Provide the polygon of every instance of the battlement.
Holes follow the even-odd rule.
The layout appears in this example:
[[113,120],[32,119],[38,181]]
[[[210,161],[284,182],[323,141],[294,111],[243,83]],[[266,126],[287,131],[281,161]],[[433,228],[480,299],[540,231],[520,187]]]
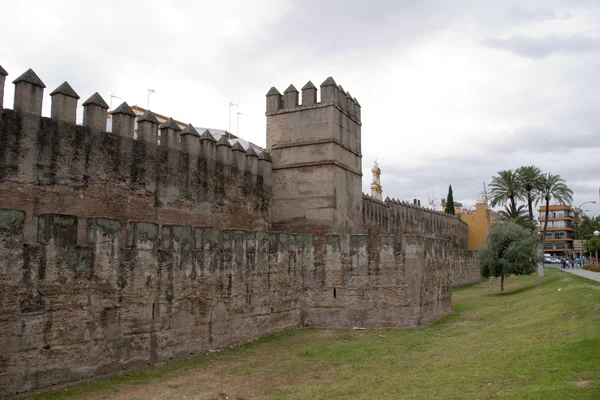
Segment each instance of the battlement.
[[403,201],[387,198],[383,201],[377,200],[368,195],[363,193],[363,201],[362,212],[364,232],[372,235],[385,234],[395,235],[395,241],[400,241],[403,234],[415,234],[448,240],[459,248],[467,249],[467,224],[455,216]]
[[[0,109],[0,203],[5,207],[26,207],[29,216],[49,212],[76,212],[81,219],[91,215],[104,215],[118,218],[139,219],[157,219],[159,224],[188,222],[226,227],[265,229],[270,228],[270,201],[272,185],[272,162],[269,153],[257,154],[252,148],[246,150],[237,143],[233,147],[225,140],[216,142],[209,132],[198,133],[191,124],[182,130],[171,119],[160,125],[150,110],[140,118],[137,140],[133,130],[135,114],[125,102],[113,111],[113,132],[106,132],[106,103],[97,92],[84,102],[83,126],[74,124],[79,96],[66,81],[51,93],[51,118],[41,117],[44,84],[34,71],[29,70],[15,80],[14,110]],[[30,229],[26,235],[31,241],[34,234]],[[158,130],[163,140],[158,143]],[[6,75],[0,74],[2,85]]]
[[282,94],[274,87],[267,92],[267,150],[271,152],[273,161],[273,225],[280,230],[328,233],[351,233],[360,232],[360,190],[362,177],[361,128],[360,104],[330,77],[321,84],[321,100],[317,101],[317,88],[309,81],[302,89],[302,102],[300,103],[298,90],[291,84]]
[[221,136],[217,141],[209,131],[199,132],[190,124],[183,129],[171,118],[161,124],[151,110],[140,116],[134,136],[135,113],[125,101],[111,113],[113,132],[106,132],[107,104],[97,92],[83,102],[83,127],[75,123],[80,96],[66,81],[51,93],[51,118],[41,116],[45,85],[32,69],[15,79],[14,110],[3,108],[6,71],[0,67],[0,310],[0,345],[4,369],[0,367],[0,397],[111,373],[250,340],[266,334],[302,325],[351,326],[415,326],[425,324],[451,312],[451,287],[479,280],[477,263],[466,247],[466,224],[455,217],[387,198],[383,202],[361,194],[362,169],[360,104],[330,77],[321,84],[319,100],[317,88],[309,81],[300,92],[291,84],[282,95],[273,87],[267,95],[267,150],[259,154]]
[[321,85],[320,101],[317,101],[318,97],[318,91],[315,85],[309,80],[302,88],[301,102],[298,90],[292,84],[285,90],[283,95],[274,86],[266,93],[266,115],[291,112],[298,109],[305,109],[333,105],[355,122],[361,125],[361,107],[357,99],[343,89],[341,85],[337,85],[332,77],[328,77]]

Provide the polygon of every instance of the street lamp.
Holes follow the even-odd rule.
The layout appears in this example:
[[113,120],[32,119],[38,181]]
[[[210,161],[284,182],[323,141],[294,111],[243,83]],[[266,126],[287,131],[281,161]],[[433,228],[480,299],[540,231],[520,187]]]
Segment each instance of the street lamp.
[[594,204],[596,203],[595,199],[594,201],[588,201],[584,202],[577,207],[577,209],[581,209],[582,206],[586,204]]

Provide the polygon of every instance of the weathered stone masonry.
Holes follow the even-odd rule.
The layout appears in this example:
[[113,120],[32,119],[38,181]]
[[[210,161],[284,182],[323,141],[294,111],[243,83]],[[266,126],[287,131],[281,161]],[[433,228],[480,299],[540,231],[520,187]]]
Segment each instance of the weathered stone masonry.
[[415,326],[433,321],[451,310],[451,279],[453,248],[442,240],[405,235],[401,243],[395,243],[392,236],[381,236],[376,250],[368,252],[366,235],[351,235],[345,240],[338,235],[325,235],[321,249],[316,248],[314,236],[172,225],[159,225],[146,222],[127,222],[125,243],[121,235],[122,221],[104,218],[89,218],[86,222],[86,245],[77,245],[77,217],[63,214],[43,214],[38,217],[38,239],[36,244],[25,244],[23,234],[25,218],[23,211],[0,209],[0,274],[1,324],[0,387],[5,395],[104,374],[246,341],[268,333],[307,324],[343,326]]
[[106,132],[106,104],[97,92],[85,101],[83,126],[74,125],[79,95],[65,82],[52,92],[52,118],[40,117],[44,85],[31,69],[15,80],[14,111],[2,107],[6,72],[0,66],[0,397],[118,371],[250,340],[262,335],[300,325],[357,326],[415,326],[428,323],[451,311],[451,289],[480,279],[472,253],[466,251],[466,226],[456,218],[388,199],[382,203],[360,194],[360,104],[329,77],[321,86],[321,101],[317,101],[317,88],[310,82],[302,88],[302,103],[293,85],[282,95],[273,87],[267,96],[267,152],[259,153],[197,131],[190,125],[181,131],[171,120],[160,126],[150,111],[138,120],[138,139],[133,139],[133,113],[125,102],[113,112],[113,133]]

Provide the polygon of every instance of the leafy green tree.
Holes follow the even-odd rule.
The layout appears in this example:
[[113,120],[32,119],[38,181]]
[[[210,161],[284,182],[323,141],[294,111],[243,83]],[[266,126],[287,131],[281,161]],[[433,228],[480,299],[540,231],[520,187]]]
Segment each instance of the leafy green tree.
[[582,238],[582,239],[586,238],[590,238],[593,236],[593,232],[597,230],[600,231],[600,215],[592,218],[584,217],[582,218],[581,223],[578,228],[578,237]]
[[[589,251],[591,255],[594,255],[600,252],[600,237],[592,236],[592,237],[586,240],[586,247],[588,251]],[[596,261],[596,265],[600,265],[597,259]]]
[[600,251],[600,237],[593,236],[585,242],[588,250],[592,252],[599,251]]
[[549,174],[543,176],[539,190],[539,195],[545,204],[545,214],[542,237],[543,243],[545,243],[548,221],[550,201],[553,200],[561,204],[571,204],[573,192],[566,184],[564,180],[558,175]]
[[447,196],[445,211],[446,213],[451,215],[455,215],[452,186],[450,184]]
[[524,228],[516,223],[511,221],[494,225],[491,231],[486,244],[478,253],[478,257],[480,262],[481,273],[483,277],[501,277],[501,293],[504,293],[504,280],[505,276],[514,275],[527,275],[534,272],[536,263],[538,260],[537,251],[539,240],[536,233]]
[[491,206],[494,207],[498,205],[507,205],[511,215],[517,214],[517,200],[521,198],[522,194],[521,182],[517,179],[517,175],[513,170],[509,169],[509,170],[498,171],[498,176],[492,177],[492,181],[489,186],[490,190],[489,197],[491,201]]
[[535,194],[540,191],[543,174],[539,168],[535,166],[521,166],[516,171],[517,179],[522,193],[522,197],[527,201],[527,205],[529,218],[532,222],[534,219],[533,206],[539,199]]

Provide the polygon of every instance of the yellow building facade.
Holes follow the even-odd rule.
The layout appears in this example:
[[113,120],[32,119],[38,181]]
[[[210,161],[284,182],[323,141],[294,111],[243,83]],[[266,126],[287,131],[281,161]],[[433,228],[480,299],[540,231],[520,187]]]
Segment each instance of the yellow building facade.
[[477,250],[483,247],[486,243],[488,234],[491,230],[493,221],[496,216],[496,213],[488,208],[486,199],[484,198],[476,203],[475,211],[463,210],[458,214],[460,219],[466,223],[468,227],[468,250]]

